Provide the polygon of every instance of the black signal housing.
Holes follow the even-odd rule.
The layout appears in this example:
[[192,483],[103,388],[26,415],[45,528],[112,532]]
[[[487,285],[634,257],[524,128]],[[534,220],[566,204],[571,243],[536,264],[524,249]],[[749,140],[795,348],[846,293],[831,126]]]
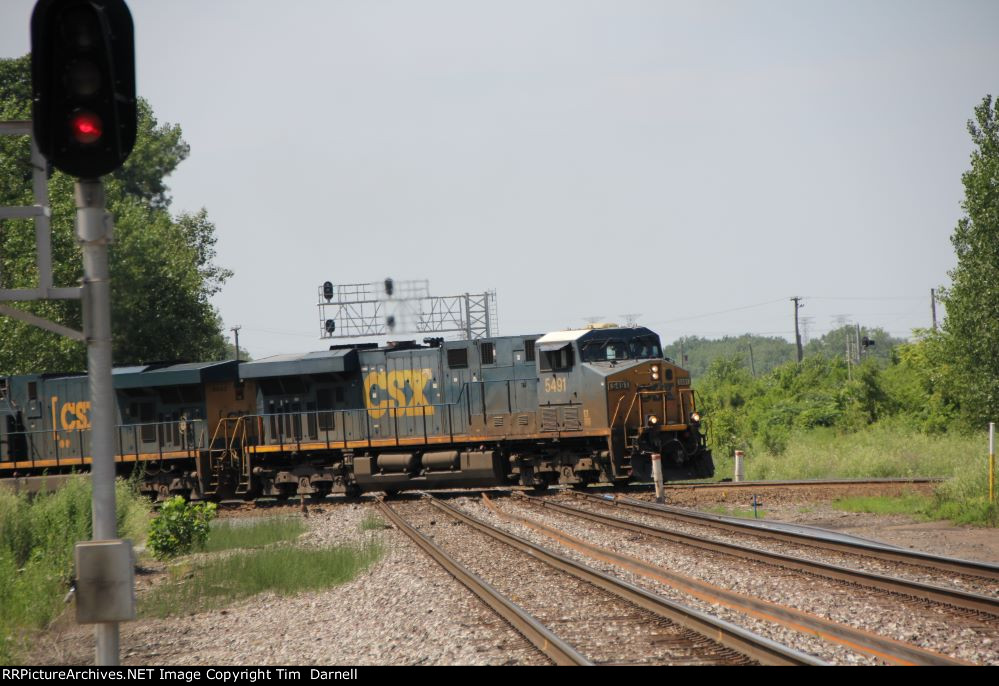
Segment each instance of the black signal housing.
[[38,148],[55,168],[76,177],[91,179],[113,172],[123,164],[134,147],[137,125],[137,112],[134,57],[134,30],[131,14],[124,0],[39,0],[34,9],[31,21],[33,111],[33,131]]

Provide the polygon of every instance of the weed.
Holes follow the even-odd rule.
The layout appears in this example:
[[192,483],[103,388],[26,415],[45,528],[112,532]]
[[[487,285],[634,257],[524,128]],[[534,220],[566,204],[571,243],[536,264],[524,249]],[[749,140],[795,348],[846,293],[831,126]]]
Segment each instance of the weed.
[[370,541],[362,546],[341,546],[321,549],[303,548],[281,545],[209,559],[179,573],[172,573],[171,581],[157,588],[140,601],[140,615],[159,617],[200,611],[225,606],[236,600],[269,591],[282,595],[290,595],[300,591],[315,590],[347,582],[382,556],[384,548],[376,541]]
[[745,509],[736,507],[730,507],[723,505],[717,505],[707,509],[710,512],[726,516],[745,518],[754,519],[752,518],[764,519],[767,515],[766,510],[759,508],[754,516],[754,511],[750,508]]
[[373,513],[369,513],[361,520],[359,527],[361,531],[374,531],[386,528],[384,521],[380,517]]
[[155,557],[165,559],[203,548],[208,538],[210,521],[214,518],[218,506],[214,503],[195,504],[187,503],[181,495],[162,503],[159,514],[151,523],[149,534],[149,545]]
[[[999,525],[999,508],[987,500],[986,443],[983,435],[952,433],[928,435],[888,424],[871,426],[861,431],[846,433],[830,428],[818,428],[793,434],[782,453],[750,453],[746,459],[747,479],[754,480],[848,478],[877,478],[946,477],[946,481],[937,488],[930,505],[896,505],[908,513],[931,518],[950,520],[958,524]],[[719,459],[719,477],[731,475],[731,460]]]
[[256,548],[280,542],[289,542],[295,540],[308,529],[300,518],[282,517],[278,518],[221,520],[213,521],[204,550],[209,553],[237,548]]
[[[0,664],[11,664],[26,646],[31,632],[44,628],[64,607],[62,600],[72,576],[74,544],[92,537],[91,485],[88,479],[80,476],[72,479],[54,493],[40,494],[32,498],[0,487]],[[134,483],[118,480],[116,484],[116,512],[119,537],[132,539],[136,544],[144,540],[149,519],[150,505],[147,499],[139,494]]]

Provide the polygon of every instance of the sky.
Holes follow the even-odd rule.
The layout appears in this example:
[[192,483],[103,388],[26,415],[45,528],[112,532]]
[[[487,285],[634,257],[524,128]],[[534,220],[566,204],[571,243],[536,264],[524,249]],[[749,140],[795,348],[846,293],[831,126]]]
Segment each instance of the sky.
[[[718,337],[749,332],[794,339],[793,296],[801,296],[808,336],[816,337],[843,322],[882,327],[898,337],[931,324],[930,289],[945,285],[956,260],[949,238],[961,214],[962,180],[972,149],[966,123],[986,93],[999,97],[999,4],[993,0],[736,1],[540,0],[289,0],[279,5],[261,0],[130,0],[135,25],[138,89],[161,121],[180,124],[192,154],[169,179],[175,213],[206,209],[218,232],[218,262],[236,273],[214,301],[227,328],[240,324],[240,345],[255,356],[323,349],[316,303],[318,285],[427,278],[434,296],[497,290],[499,333],[512,335],[562,329],[633,314],[669,342],[680,336]],[[28,53],[31,0],[1,0],[0,58]]]

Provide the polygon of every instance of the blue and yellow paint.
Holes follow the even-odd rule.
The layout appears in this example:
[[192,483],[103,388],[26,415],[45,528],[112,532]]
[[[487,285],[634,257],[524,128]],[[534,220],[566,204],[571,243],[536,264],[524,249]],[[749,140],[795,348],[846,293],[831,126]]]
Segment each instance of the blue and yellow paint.
[[385,416],[390,408],[399,408],[396,416],[413,416],[434,415],[434,408],[432,404],[432,385],[433,373],[431,369],[422,369],[402,369],[387,371],[383,369],[369,371],[364,377],[365,403],[371,417],[377,419]]

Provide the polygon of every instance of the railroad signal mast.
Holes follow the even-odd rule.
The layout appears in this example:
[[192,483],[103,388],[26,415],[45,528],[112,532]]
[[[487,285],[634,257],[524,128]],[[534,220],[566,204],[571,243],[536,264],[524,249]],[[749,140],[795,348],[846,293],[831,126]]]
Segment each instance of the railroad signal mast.
[[395,280],[387,277],[384,281],[358,284],[334,284],[327,280],[318,289],[320,337],[324,339],[341,339],[389,336],[403,334],[448,334],[460,339],[471,340],[498,335],[498,323],[496,294],[494,290],[473,294],[468,293],[449,296],[431,296],[428,280]]
[[[77,622],[95,624],[96,665],[119,665],[118,623],[135,617],[133,554],[130,541],[118,541],[114,484],[114,401],[111,372],[112,362],[108,245],[112,239],[112,221],[105,209],[104,187],[99,177],[117,170],[130,154],[136,139],[137,115],[132,18],[124,0],[38,0],[31,17],[32,122],[12,122],[0,127],[0,134],[31,136],[35,206],[0,209],[0,218],[34,218],[39,279],[37,288],[0,290],[0,301],[33,301],[51,299],[81,299],[83,306],[83,333],[17,308],[0,306],[0,313],[86,343],[91,404],[91,479],[93,490],[93,541],[77,543],[75,551],[75,589]],[[76,233],[83,256],[83,287],[58,288],[53,286],[46,171],[49,165],[76,178],[74,190],[77,210]]]

